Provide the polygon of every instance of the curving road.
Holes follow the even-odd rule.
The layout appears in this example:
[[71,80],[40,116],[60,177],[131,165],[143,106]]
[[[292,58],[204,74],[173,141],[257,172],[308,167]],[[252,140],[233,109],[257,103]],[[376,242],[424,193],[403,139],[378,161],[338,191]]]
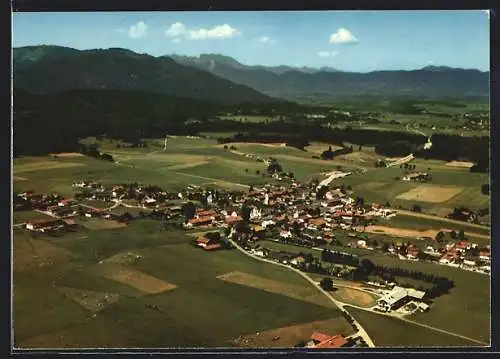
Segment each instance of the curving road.
[[[345,312],[349,313],[344,307],[349,305],[339,301],[332,297],[329,293],[319,286],[317,284],[314,280],[301,271],[295,268],[263,258],[254,255],[248,252],[241,247],[233,240],[229,238],[229,241],[241,252],[250,257],[260,261],[280,266],[286,268],[295,272],[301,276],[309,282],[318,290],[327,297],[339,308]],[[360,336],[367,343],[369,347],[375,347],[375,345],[364,328],[351,316],[358,330],[356,334]]]

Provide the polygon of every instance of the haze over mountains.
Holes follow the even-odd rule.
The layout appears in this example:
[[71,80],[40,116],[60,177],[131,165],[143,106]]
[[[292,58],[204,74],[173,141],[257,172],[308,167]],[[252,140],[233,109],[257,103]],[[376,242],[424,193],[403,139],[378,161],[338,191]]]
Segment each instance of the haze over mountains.
[[126,49],[88,50],[83,51],[57,46],[32,46],[13,49],[14,83],[17,88],[37,94],[50,94],[76,89],[105,89],[146,91],[223,103],[256,102],[262,103],[275,101],[279,98],[294,100],[306,96],[315,96],[331,100],[341,97],[358,96],[372,96],[395,97],[405,96],[431,99],[447,97],[489,96],[489,73],[471,69],[458,69],[442,66],[432,66],[410,71],[378,71],[367,73],[355,73],[343,72],[333,68],[297,68],[286,66],[267,67],[263,66],[247,66],[230,57],[216,54],[203,54],[197,57],[175,55],[155,57],[145,54],[138,54]]

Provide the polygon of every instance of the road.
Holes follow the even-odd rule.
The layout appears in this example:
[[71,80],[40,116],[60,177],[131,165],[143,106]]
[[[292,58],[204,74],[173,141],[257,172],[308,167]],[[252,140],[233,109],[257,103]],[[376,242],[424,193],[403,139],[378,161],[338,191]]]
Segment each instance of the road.
[[[234,240],[230,239],[228,240],[241,252],[248,256],[260,261],[280,266],[286,268],[295,272],[312,284],[318,290],[327,297],[338,307],[348,313],[346,307],[350,307],[370,312],[378,315],[382,315],[397,319],[422,327],[457,337],[479,344],[487,346],[489,344],[482,341],[452,332],[425,324],[410,320],[405,318],[403,314],[395,313],[387,313],[375,311],[373,309],[345,303],[337,300],[319,286],[318,283],[301,271],[295,268],[270,260],[256,256],[242,249]],[[352,315],[350,316],[354,319],[354,323],[359,330],[355,335],[360,335],[371,348],[376,346],[366,331]],[[364,290],[357,287],[335,283],[340,287],[344,287],[368,292],[371,294],[377,294],[370,291]]]
[[[301,271],[295,268],[263,258],[254,255],[246,251],[241,247],[233,240],[229,239],[230,242],[241,252],[250,257],[260,261],[280,266],[286,268],[295,272],[301,276],[309,282],[319,291],[327,297],[339,308],[344,311],[348,313],[346,309],[344,308],[347,304],[339,301],[332,297],[328,292],[324,290],[311,278]],[[358,330],[357,334],[367,343],[369,347],[375,347],[375,345],[364,328],[351,316]]]

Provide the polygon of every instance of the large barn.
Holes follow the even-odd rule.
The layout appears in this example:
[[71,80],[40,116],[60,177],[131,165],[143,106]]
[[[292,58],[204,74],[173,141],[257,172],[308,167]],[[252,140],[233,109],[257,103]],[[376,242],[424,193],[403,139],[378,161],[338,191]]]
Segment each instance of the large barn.
[[411,301],[422,301],[426,293],[423,291],[416,290],[411,288],[406,288],[395,286],[392,290],[377,301],[377,306],[385,310],[396,310]]

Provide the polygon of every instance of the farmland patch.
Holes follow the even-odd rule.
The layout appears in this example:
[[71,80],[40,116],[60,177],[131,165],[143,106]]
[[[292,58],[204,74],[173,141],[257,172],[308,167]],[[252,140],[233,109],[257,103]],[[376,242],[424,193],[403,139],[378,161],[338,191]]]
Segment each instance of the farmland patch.
[[36,161],[38,162],[33,162],[15,165],[13,171],[15,173],[23,173],[28,172],[45,170],[63,168],[69,167],[80,166],[85,165],[82,163],[67,162],[47,161]]
[[71,299],[80,305],[84,308],[94,313],[99,311],[103,309],[109,305],[118,301],[120,295],[115,293],[111,293],[97,292],[61,286],[62,287],[56,287],[63,295]]
[[127,224],[125,223],[114,220],[98,219],[92,219],[88,220],[84,220],[82,221],[82,225],[88,229],[93,230],[103,230],[110,229],[123,228],[127,226]]
[[133,287],[147,294],[155,294],[164,292],[176,288],[176,285],[171,284],[149,275],[128,267],[120,265],[108,264],[100,265],[99,271],[104,277]]
[[216,277],[219,278],[218,279],[232,283],[259,289],[269,292],[278,294],[324,306],[332,306],[334,305],[322,297],[319,297],[311,292],[309,287],[305,285],[302,287],[296,285],[292,285],[261,277],[246,273],[245,272],[233,271]]
[[315,321],[311,322],[288,326],[250,334],[241,336],[231,341],[235,346],[242,347],[265,348],[271,347],[280,348],[289,348],[294,347],[297,343],[309,340],[312,333],[316,331],[347,336],[352,334],[352,328],[343,317],[339,317],[332,319]]
[[60,153],[50,154],[50,156],[65,157],[81,157],[85,156],[81,153],[73,152],[67,152],[65,153]]
[[343,302],[363,307],[370,307],[374,306],[376,302],[374,297],[370,294],[360,290],[349,288],[342,287],[338,287],[338,289],[332,293],[333,297]]
[[425,185],[421,185],[397,196],[396,199],[436,203],[441,203],[449,200],[463,191],[462,187],[445,186]]

